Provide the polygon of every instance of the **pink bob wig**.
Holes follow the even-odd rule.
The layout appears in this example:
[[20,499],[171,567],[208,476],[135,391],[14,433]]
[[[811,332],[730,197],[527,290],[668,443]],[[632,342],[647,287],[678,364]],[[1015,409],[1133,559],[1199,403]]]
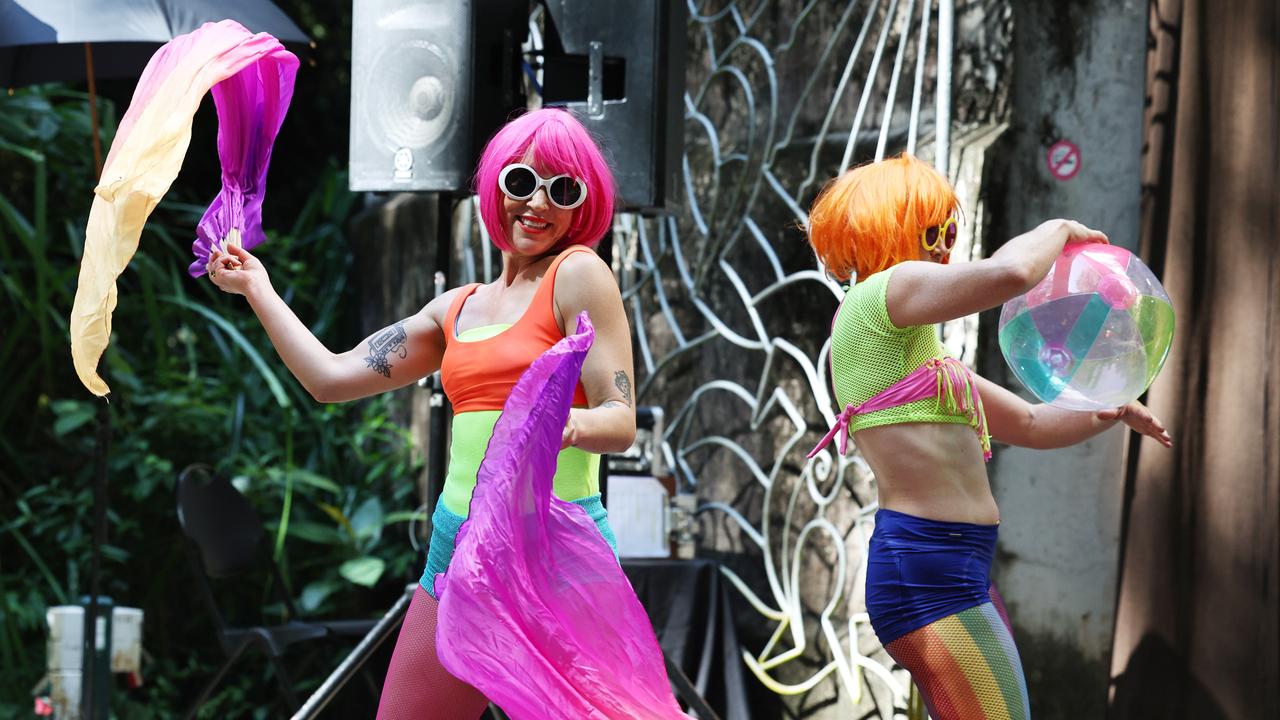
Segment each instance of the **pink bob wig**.
[[599,148],[586,129],[570,112],[559,109],[541,109],[521,115],[504,125],[487,144],[481,156],[475,177],[475,190],[478,195],[481,217],[493,244],[503,251],[511,251],[510,230],[503,222],[503,194],[497,184],[502,169],[510,163],[525,161],[526,155],[532,148],[531,164],[540,173],[567,174],[583,181],[587,188],[587,199],[576,209],[569,230],[552,250],[557,251],[576,243],[593,248],[611,227],[616,188],[612,173]]
[[932,167],[909,154],[903,153],[899,156],[860,166],[829,182],[814,201],[809,214],[808,238],[817,255],[830,273],[842,281],[854,275],[860,280],[904,261],[919,259],[921,250],[920,235],[927,228],[939,225],[958,209],[958,199],[950,182]]

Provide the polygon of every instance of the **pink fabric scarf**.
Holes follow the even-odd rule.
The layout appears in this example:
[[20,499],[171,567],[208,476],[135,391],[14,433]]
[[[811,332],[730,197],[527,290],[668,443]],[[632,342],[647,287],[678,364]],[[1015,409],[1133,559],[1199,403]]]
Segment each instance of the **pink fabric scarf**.
[[457,548],[446,573],[435,576],[435,591],[440,600],[436,644],[439,659],[449,672],[481,691],[515,720],[574,718],[598,720],[687,719],[672,695],[661,651],[649,620],[608,544],[581,507],[553,496],[552,483],[564,427],[586,353],[595,335],[585,312],[578,317],[578,332],[565,338],[533,362],[516,383],[496,425],[478,475],[468,518],[457,535]]

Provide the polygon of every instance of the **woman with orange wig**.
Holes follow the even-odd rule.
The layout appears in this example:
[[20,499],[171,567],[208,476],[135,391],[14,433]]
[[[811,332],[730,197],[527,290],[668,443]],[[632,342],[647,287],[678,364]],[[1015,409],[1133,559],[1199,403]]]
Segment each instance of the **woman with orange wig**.
[[841,454],[851,433],[876,476],[879,503],[867,567],[866,604],[874,630],[890,655],[911,673],[934,720],[1030,718],[1026,684],[1007,614],[989,576],[1000,516],[985,470],[991,439],[1033,448],[1063,447],[1084,440],[1120,421],[1170,447],[1170,439],[1160,422],[1139,402],[1092,414],[1033,404],[973,373],[945,352],[934,324],[991,308],[1027,291],[1044,277],[1067,243],[1107,243],[1106,235],[1069,220],[1051,220],[1007,242],[988,259],[954,264],[947,263],[956,238],[958,203],[953,187],[941,174],[908,153],[851,170],[827,185],[811,208],[807,235],[821,262],[839,280],[852,283],[832,322],[831,367],[835,396],[843,409],[834,428],[810,454],[812,458],[838,435]]

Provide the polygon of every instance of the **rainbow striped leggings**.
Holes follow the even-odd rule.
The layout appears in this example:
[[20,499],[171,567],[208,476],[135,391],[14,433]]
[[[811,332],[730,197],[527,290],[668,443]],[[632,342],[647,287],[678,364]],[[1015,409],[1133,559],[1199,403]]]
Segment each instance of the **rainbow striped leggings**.
[[876,527],[870,542],[866,597],[872,626],[891,657],[910,672],[934,720],[1030,720],[1029,702],[1021,662],[1002,601],[989,578],[998,526],[934,521],[881,508],[876,515]]

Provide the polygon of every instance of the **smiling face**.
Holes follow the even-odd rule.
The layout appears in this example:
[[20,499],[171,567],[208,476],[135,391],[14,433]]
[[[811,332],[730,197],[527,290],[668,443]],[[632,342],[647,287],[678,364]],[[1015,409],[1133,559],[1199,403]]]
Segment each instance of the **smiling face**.
[[[551,203],[545,187],[538,189],[529,199],[515,200],[501,193],[502,210],[504,225],[508,228],[512,246],[516,255],[537,256],[546,254],[564,238],[572,224],[576,210],[565,210]],[[540,166],[531,148],[520,161],[533,167],[538,174],[544,177],[550,177],[559,174]]]
[[[570,112],[556,108],[544,108],[520,115],[503,126],[487,143],[478,163],[474,187],[477,195],[480,217],[493,244],[504,253],[546,255],[576,243],[592,248],[606,235],[612,224],[616,187],[609,167],[591,135]],[[547,180],[566,175],[553,185],[552,192],[562,205],[556,207],[542,189],[522,200],[512,200],[502,191],[503,172],[515,172],[512,165],[527,165],[528,169],[507,179],[513,180],[512,195],[519,198],[537,187],[534,173]]]

